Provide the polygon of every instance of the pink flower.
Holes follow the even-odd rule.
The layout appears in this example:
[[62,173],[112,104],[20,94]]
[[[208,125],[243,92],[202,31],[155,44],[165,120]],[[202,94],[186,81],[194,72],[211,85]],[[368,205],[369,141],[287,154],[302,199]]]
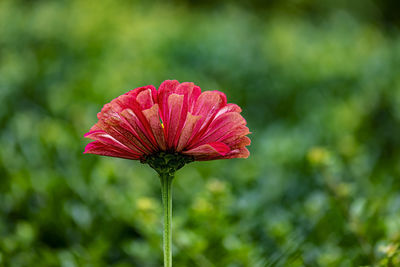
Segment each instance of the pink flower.
[[98,115],[98,121],[84,136],[94,140],[86,146],[84,153],[88,153],[137,160],[143,160],[147,157],[161,152],[170,153],[176,153],[187,156],[199,161],[235,158],[246,158],[250,155],[246,147],[250,144],[250,140],[246,135],[250,134],[245,120],[240,114],[241,108],[235,104],[227,103],[226,95],[218,91],[201,91],[200,87],[188,82],[183,83],[173,80],[167,80],[162,83],[157,91],[153,85],[136,88],[106,104]]

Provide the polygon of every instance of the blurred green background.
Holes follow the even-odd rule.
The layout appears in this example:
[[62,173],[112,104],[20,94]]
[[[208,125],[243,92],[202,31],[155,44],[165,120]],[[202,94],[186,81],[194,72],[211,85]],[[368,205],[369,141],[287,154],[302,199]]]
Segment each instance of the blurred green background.
[[399,1],[353,0],[218,1],[115,1],[73,0],[55,1],[1,0],[0,9],[0,266],[162,266],[162,216],[159,181],[154,171],[140,162],[82,154],[86,141],[82,136],[97,121],[96,114],[105,103],[133,88],[149,84],[159,85],[165,79],[194,82],[204,90],[220,90],[226,93],[229,101],[240,104],[253,134],[250,159],[192,163],[178,172],[174,185],[174,266],[228,267],[289,266],[349,266],[370,265],[393,266],[400,264],[400,22]]

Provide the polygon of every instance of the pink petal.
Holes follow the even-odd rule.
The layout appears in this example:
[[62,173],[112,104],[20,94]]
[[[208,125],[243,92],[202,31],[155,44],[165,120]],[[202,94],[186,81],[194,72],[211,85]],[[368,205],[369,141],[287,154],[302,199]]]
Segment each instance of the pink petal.
[[143,110],[143,113],[146,118],[147,119],[150,126],[153,134],[157,142],[158,146],[161,150],[166,150],[166,144],[164,136],[164,131],[161,124],[159,114],[159,107],[157,103],[150,108],[145,110]]
[[154,102],[157,98],[157,92],[156,88],[152,85],[147,86],[141,87],[140,87],[130,91],[127,93],[117,98],[119,101],[123,109],[132,107],[130,106],[135,104],[131,102],[137,102],[138,95],[142,93],[150,90],[153,101]]
[[201,161],[210,160],[229,159],[236,158],[248,158],[250,154],[250,153],[246,147],[242,147],[242,148],[235,149],[231,151],[225,155],[219,155],[211,156],[207,158],[203,157],[195,159]]
[[187,113],[184,109],[183,100],[184,102],[184,95],[180,95],[173,93],[168,98],[168,107],[169,113],[168,117],[169,119],[165,121],[165,129],[166,127],[168,149],[174,148],[174,141],[178,131],[181,131],[186,118]]
[[244,119],[239,113],[235,112],[228,112],[230,113],[225,113],[221,115],[216,119],[211,122],[204,133],[195,140],[192,140],[189,148],[199,145],[217,141],[223,137],[228,134],[239,125],[244,125],[247,123]]
[[[194,83],[188,82],[184,82],[175,88],[175,92],[176,94],[180,94],[185,96],[185,102],[188,106],[189,107],[193,107],[196,100],[197,100],[201,93],[201,91],[200,87],[194,85]],[[188,110],[191,112],[192,112],[192,110]]]
[[223,156],[230,152],[231,149],[225,144],[221,142],[214,142],[216,143],[211,143],[199,146],[190,150],[181,152],[184,154],[194,156],[196,160],[205,160],[210,159],[214,157]]
[[230,152],[230,153],[223,157],[223,159],[241,158],[248,158],[250,154],[249,150],[245,147],[241,147],[241,148],[236,149]]
[[193,132],[193,129],[197,122],[200,118],[202,116],[197,116],[193,115],[190,113],[188,113],[186,119],[185,123],[179,136],[179,138],[176,150],[177,152],[181,152],[186,146],[188,141],[191,137]]
[[236,141],[235,140],[244,136],[250,134],[248,127],[244,125],[240,125],[235,128],[231,129],[233,130],[231,131],[217,140],[218,141],[223,142],[228,145],[231,146],[232,143]]
[[160,86],[157,93],[157,102],[159,103],[160,107],[160,112],[163,122],[168,121],[169,121],[168,100],[168,96],[173,93],[175,89],[179,84],[179,82],[175,80],[165,80]]
[[104,106],[102,110],[98,115],[99,120],[103,120],[107,123],[114,123],[108,118],[112,117],[116,126],[120,124],[128,133],[131,132],[137,137],[136,139],[145,146],[148,151],[158,151],[158,144],[154,136],[150,125],[147,119],[142,112],[143,109],[152,107],[157,93],[153,86],[146,86],[131,91],[115,99],[110,103]]
[[141,92],[150,90],[151,93],[153,97],[153,99],[156,99],[157,95],[157,91],[153,85],[147,85],[149,86],[140,87],[130,91],[114,99],[109,103],[104,105],[102,109],[98,114],[98,119],[100,119],[102,115],[107,113],[111,110],[118,113],[127,108],[131,108],[133,106],[137,105],[136,97],[137,99],[137,97]]
[[222,107],[226,105],[226,96],[222,92],[216,91],[205,91],[199,96],[193,107],[193,114],[198,115],[205,115],[205,118],[215,114],[215,112],[219,110]]
[[85,149],[84,153],[87,154],[94,154],[106,156],[116,157],[135,160],[140,159],[140,156],[135,154],[129,153],[128,151],[112,146],[113,145],[104,144],[98,141],[93,141],[86,146]]
[[91,131],[84,135],[87,138],[98,141],[104,144],[110,145],[130,152],[131,153],[139,155],[143,154],[143,151],[141,151],[135,146],[129,144],[127,145],[123,144],[125,143],[129,143],[129,141],[127,141],[123,143],[119,141],[107,133],[102,130],[97,130],[99,131]]
[[154,104],[154,102],[151,89],[146,89],[137,94],[136,100],[139,104],[143,110],[151,108]]
[[238,138],[234,141],[229,144],[229,145],[232,150],[241,148],[247,146],[248,146],[252,143],[251,142],[250,138],[246,136],[241,136],[243,137]]
[[123,117],[126,121],[128,125],[129,125],[132,132],[135,133],[137,141],[143,145],[147,150],[147,154],[151,153],[152,152],[157,151],[157,143],[153,135],[152,131],[149,130],[150,126],[145,127],[145,125],[148,125],[147,119],[146,119],[142,113],[143,112],[137,113],[142,117],[141,121],[138,117],[135,112],[131,109],[126,109],[121,112],[121,117]]
[[182,83],[180,84],[176,81],[165,81],[160,87],[158,93],[158,100],[160,104],[161,118],[164,125],[164,130],[167,143],[167,150],[173,150],[177,148],[181,133],[184,127],[189,107],[195,102],[201,93],[201,89],[192,83]]
[[240,107],[239,106],[235,104],[230,103],[228,104],[220,109],[219,109],[214,118],[214,120],[220,116],[226,113],[231,112],[235,112],[240,113],[242,111]]
[[160,84],[158,91],[158,96],[162,95],[165,92],[174,92],[175,88],[180,84],[177,80],[166,80]]
[[[137,149],[147,153],[155,150],[156,145],[155,147],[144,135],[142,139],[138,133],[142,133],[144,128],[142,126],[140,130],[135,130],[127,120],[119,113],[114,111],[114,108],[119,105],[114,102],[99,116],[98,127],[128,147],[135,146]],[[136,124],[141,125],[140,121],[137,121]],[[147,120],[141,115],[144,118],[141,120]],[[140,114],[142,112],[138,111]]]
[[208,125],[212,120],[216,114],[220,109],[226,105],[226,95],[218,91],[205,91],[200,95],[194,104],[193,109],[192,107],[193,113],[191,114],[202,116],[196,124],[193,130],[192,136],[189,142],[191,143],[206,130]]

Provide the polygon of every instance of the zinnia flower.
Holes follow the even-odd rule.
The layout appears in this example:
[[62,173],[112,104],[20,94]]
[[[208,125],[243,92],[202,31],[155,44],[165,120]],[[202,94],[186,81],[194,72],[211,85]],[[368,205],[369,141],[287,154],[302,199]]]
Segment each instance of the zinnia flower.
[[250,139],[246,136],[249,132],[244,118],[240,115],[241,109],[238,105],[228,103],[224,93],[217,91],[209,91],[201,92],[201,88],[191,83],[183,83],[167,80],[162,83],[157,91],[155,87],[151,85],[134,89],[105,105],[97,116],[99,121],[92,127],[85,137],[95,140],[87,145],[84,153],[94,154],[145,161],[148,156],[154,155],[162,151],[170,153],[178,153],[191,157],[197,161],[236,158],[246,158],[250,155],[246,147],[250,143]]
[[99,121],[84,136],[94,140],[86,146],[84,153],[138,160],[149,165],[159,173],[162,187],[162,195],[164,210],[164,267],[172,267],[171,241],[172,195],[172,182],[175,172],[189,162],[221,159],[240,158],[246,158],[250,155],[246,147],[250,145],[249,132],[244,118],[240,115],[241,109],[235,104],[227,103],[226,95],[218,91],[209,91],[201,92],[201,88],[191,83],[183,83],[167,80],[162,83],[158,90],[151,85],[138,88],[118,97],[105,105],[97,116]]

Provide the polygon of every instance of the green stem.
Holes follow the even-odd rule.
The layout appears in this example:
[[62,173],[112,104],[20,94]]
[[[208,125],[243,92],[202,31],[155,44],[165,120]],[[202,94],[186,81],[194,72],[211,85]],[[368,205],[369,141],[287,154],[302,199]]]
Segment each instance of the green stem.
[[164,260],[164,267],[172,267],[172,183],[174,176],[173,174],[166,173],[161,175],[160,175],[163,206],[164,214],[164,227],[163,238]]

